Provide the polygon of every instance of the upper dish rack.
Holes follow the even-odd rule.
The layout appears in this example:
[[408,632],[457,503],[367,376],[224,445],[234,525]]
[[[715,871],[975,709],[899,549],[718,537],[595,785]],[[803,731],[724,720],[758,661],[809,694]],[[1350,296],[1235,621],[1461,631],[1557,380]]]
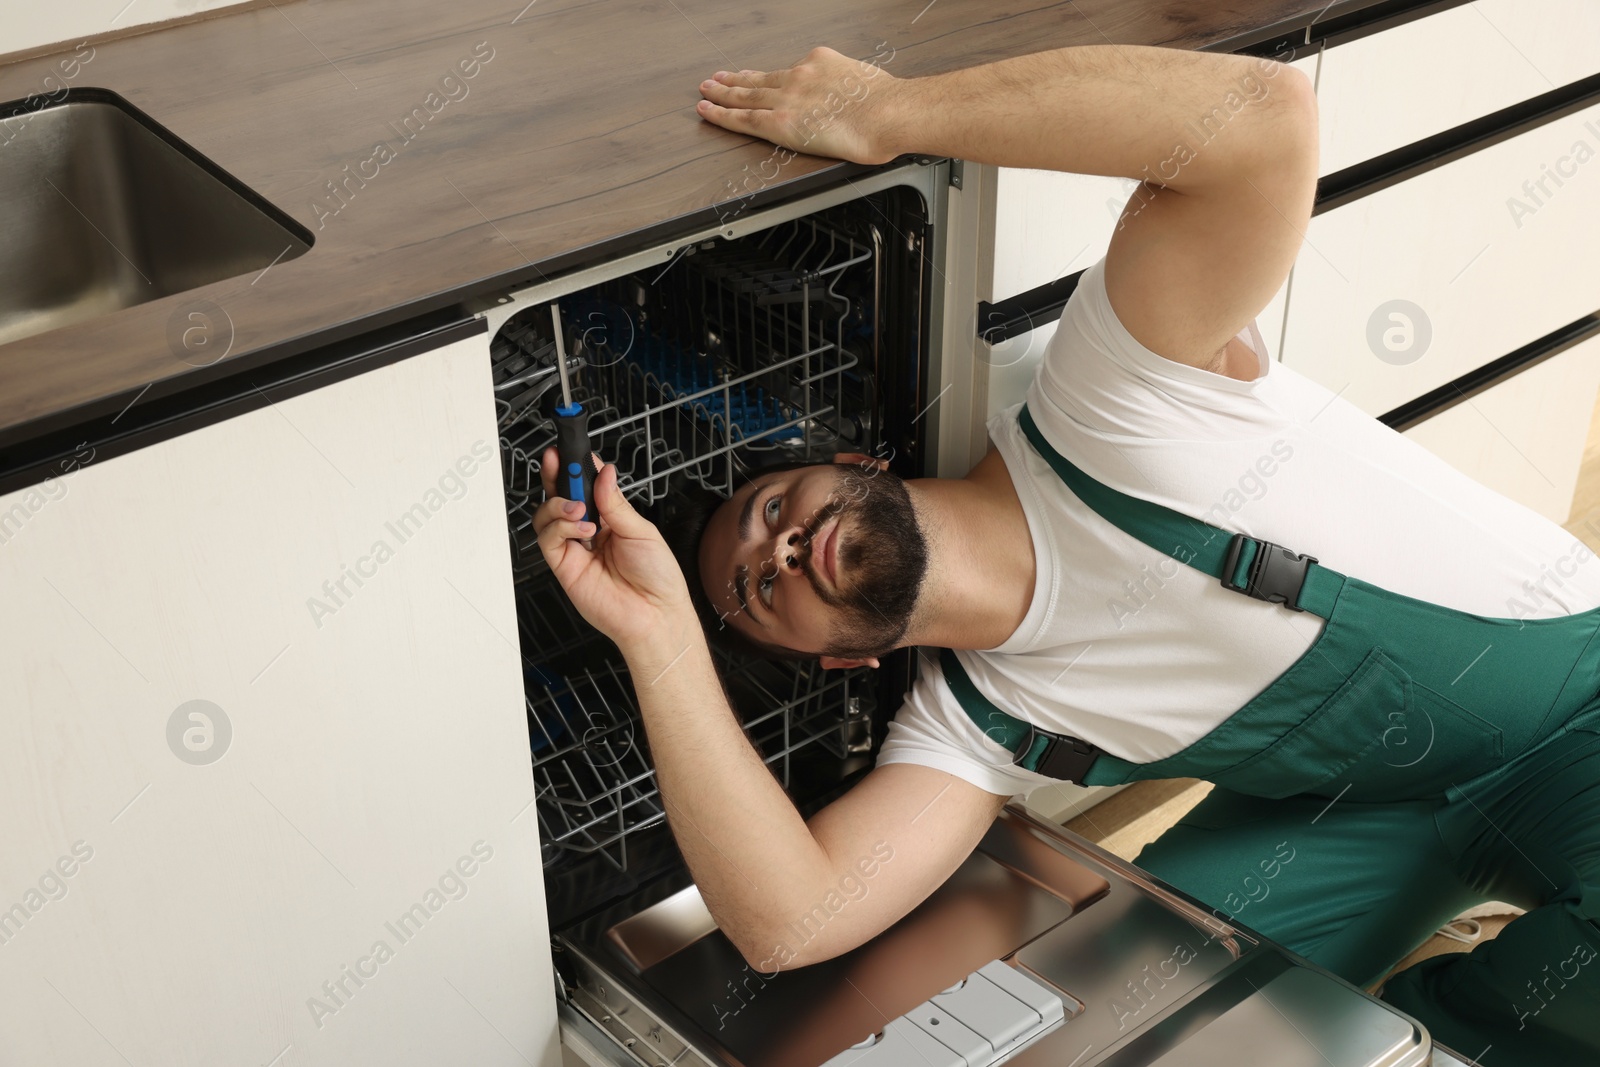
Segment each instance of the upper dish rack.
[[[602,284],[559,301],[574,397],[586,406],[595,451],[618,467],[619,483],[636,505],[657,503],[680,476],[728,496],[747,467],[779,459],[827,460],[835,451],[863,449],[869,445],[874,382],[860,370],[859,353],[873,336],[877,255],[871,243],[822,218],[808,216],[735,242],[708,241],[687,247],[654,279],[633,275]],[[518,543],[531,548],[531,516],[543,498],[539,474],[541,454],[556,440],[551,410],[559,395],[548,305],[538,305],[519,313],[502,328],[492,345],[496,405],[513,527]]]

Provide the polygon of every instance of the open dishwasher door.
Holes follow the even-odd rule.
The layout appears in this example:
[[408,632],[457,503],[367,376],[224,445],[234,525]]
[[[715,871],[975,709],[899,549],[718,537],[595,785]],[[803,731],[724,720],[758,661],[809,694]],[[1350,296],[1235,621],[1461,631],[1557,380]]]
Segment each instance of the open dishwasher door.
[[[1240,925],[1223,921],[1186,895],[1057,825],[1041,822],[1014,803],[1004,811],[976,850],[945,885],[898,924],[852,952],[796,971],[760,970],[747,964],[719,931],[692,887],[616,923],[590,923],[564,933],[558,962],[569,981],[567,1007],[627,1051],[627,1063],[737,1067],[975,1067],[1004,1061],[1022,1067],[1234,1067],[1244,1052],[1272,1067],[1420,1067],[1430,1062],[1431,1041],[1421,1024],[1332,974]],[[999,1055],[979,1059],[942,1033],[925,1008],[939,1006],[950,989],[994,959],[1060,1000],[1061,1012]],[[898,1026],[916,1026],[930,1039],[906,1054],[881,1037]]]

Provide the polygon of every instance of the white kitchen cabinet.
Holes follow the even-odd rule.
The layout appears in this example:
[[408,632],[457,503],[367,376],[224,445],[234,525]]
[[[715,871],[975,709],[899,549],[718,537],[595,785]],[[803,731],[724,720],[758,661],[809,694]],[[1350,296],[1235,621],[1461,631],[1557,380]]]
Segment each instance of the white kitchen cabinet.
[[1600,5],[1591,0],[1476,0],[1325,50],[1319,81],[1321,174],[1329,174],[1541,94],[1600,71]]
[[0,997],[6,1004],[5,1060],[31,1064],[558,1064],[550,957],[486,336],[477,335],[115,458],[80,457],[81,469],[1,498],[0,683],[9,712],[0,721],[0,802],[7,814],[7,845],[0,857]]
[[[993,232],[993,301],[1000,301],[1086,268],[1104,255],[1124,206],[1139,183],[1131,179],[1036,169],[991,168],[996,186]],[[1038,362],[1058,325],[1055,317],[993,346],[980,342],[979,355],[988,371],[988,416],[1020,400],[1035,374]]]
[[[1373,415],[1382,414],[1581,317],[1600,307],[1600,148],[1600,104],[1476,152],[1314,218],[1296,264],[1283,341],[1284,361]],[[1524,182],[1540,179],[1543,167],[1564,169],[1569,175],[1536,205],[1525,194]]]
[[[1600,199],[1600,105],[1530,130],[1313,218],[1294,273],[1281,342],[1283,360],[1375,416],[1387,413],[1600,308],[1600,214],[1593,209]],[[1332,173],[1600,72],[1600,7],[1585,0],[1479,0],[1324,50],[1318,85],[1323,174]],[[1566,518],[1592,411],[1596,351],[1592,344],[1571,350],[1407,431],[1457,467],[1558,522]]]
[[1600,337],[1594,337],[1542,362],[1468,400],[1447,409],[1404,432],[1472,478],[1562,524],[1568,520],[1600,381]]
[[999,168],[994,227],[995,262],[992,300],[1000,301],[1090,266],[1104,254],[1125,204],[1139,183],[1132,179],[1033,169]]

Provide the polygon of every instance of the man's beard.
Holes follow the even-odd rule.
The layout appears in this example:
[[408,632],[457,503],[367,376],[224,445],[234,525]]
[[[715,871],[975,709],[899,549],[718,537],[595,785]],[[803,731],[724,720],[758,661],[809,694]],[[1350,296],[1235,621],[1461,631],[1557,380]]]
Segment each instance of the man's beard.
[[843,658],[881,657],[895,648],[908,630],[927,569],[927,543],[903,480],[888,471],[867,472],[856,466],[841,464],[829,502],[807,526],[813,537],[835,514],[841,515],[840,528],[849,522],[848,542],[841,544],[837,528],[833,536],[836,570],[843,590],[826,588],[816,572],[819,561],[808,551],[804,571],[818,597],[837,611],[838,620],[821,655]]

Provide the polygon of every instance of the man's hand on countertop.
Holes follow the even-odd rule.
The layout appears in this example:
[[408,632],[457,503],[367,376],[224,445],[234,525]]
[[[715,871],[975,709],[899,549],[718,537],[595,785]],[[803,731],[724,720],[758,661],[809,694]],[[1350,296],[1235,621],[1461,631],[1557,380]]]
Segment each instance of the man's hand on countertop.
[[792,150],[864,164],[883,164],[896,157],[883,138],[885,107],[897,81],[874,62],[852,59],[829,47],[818,46],[793,67],[775,71],[720,71],[699,85],[704,99],[697,105],[701,117],[731,131],[759,137]]

